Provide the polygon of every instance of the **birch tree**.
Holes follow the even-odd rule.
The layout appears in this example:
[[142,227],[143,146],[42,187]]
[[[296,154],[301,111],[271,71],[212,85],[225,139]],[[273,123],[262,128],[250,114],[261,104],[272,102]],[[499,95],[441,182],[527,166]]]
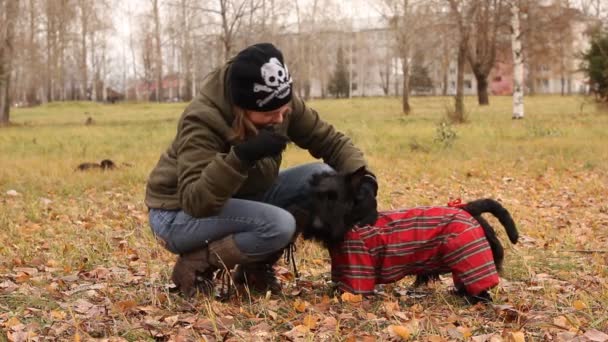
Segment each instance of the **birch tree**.
[[513,110],[512,119],[524,119],[524,77],[523,54],[520,25],[520,2],[517,0],[510,0],[511,22],[511,42],[513,61],[514,66],[513,71]]

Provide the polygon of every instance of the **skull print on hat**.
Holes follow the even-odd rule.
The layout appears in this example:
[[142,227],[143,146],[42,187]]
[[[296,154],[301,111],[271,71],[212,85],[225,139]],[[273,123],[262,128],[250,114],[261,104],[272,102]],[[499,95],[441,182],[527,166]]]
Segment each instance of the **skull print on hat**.
[[284,63],[282,53],[270,43],[261,43],[249,47],[242,51],[233,59],[228,76],[232,100],[234,104],[243,108],[258,111],[272,111],[291,101],[291,88],[292,80],[287,67]]

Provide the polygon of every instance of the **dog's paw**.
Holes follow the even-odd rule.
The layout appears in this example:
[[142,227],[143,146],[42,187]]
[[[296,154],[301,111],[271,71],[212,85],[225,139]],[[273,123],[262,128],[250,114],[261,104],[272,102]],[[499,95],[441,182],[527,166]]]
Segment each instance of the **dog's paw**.
[[465,295],[464,298],[469,304],[474,305],[480,303],[485,304],[489,304],[493,302],[493,301],[492,297],[488,291],[482,291],[482,292],[476,295]]

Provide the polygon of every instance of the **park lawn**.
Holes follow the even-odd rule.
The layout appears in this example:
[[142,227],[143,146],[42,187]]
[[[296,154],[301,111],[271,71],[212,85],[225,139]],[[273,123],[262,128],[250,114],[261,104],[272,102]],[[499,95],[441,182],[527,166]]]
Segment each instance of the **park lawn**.
[[[301,276],[297,283],[285,262],[277,267],[285,288],[283,296],[246,295],[221,302],[201,298],[187,301],[168,291],[170,269],[175,258],[156,244],[147,225],[147,211],[143,203],[146,177],[174,135],[176,122],[186,104],[133,103],[110,105],[91,103],[54,103],[38,107],[12,110],[13,126],[0,129],[0,332],[0,341],[40,338],[86,340],[113,336],[127,340],[294,340],[379,341],[407,335],[413,340],[488,340],[492,334],[511,340],[569,339],[608,332],[608,248],[608,147],[608,113],[584,97],[536,96],[526,98],[526,119],[511,120],[511,98],[492,96],[490,106],[479,107],[473,97],[466,99],[467,122],[455,126],[444,121],[453,99],[445,97],[413,97],[413,113],[402,115],[398,98],[366,98],[310,101],[310,105],[363,149],[380,182],[379,207],[384,210],[420,205],[444,205],[451,199],[497,198],[512,212],[522,236],[519,245],[511,246],[498,222],[491,219],[506,247],[505,268],[499,287],[494,290],[495,306],[470,306],[448,293],[452,281],[449,276],[412,296],[405,293],[413,278],[385,288],[381,295],[360,302],[355,298],[334,296],[328,287],[329,261],[327,254],[313,243],[299,241],[296,255]],[[81,162],[97,162],[108,157],[120,167],[110,172],[75,172]],[[313,160],[308,153],[290,145],[284,159],[284,168]],[[89,116],[94,124],[84,125]]]

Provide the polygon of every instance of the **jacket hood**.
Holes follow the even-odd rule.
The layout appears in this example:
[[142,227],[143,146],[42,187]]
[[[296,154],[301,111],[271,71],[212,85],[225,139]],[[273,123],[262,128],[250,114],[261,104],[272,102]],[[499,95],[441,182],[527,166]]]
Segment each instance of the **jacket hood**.
[[230,98],[227,75],[229,68],[232,63],[232,59],[222,66],[209,73],[206,77],[199,93],[200,101],[218,109],[228,124],[231,125],[235,117],[232,109],[233,105]]

